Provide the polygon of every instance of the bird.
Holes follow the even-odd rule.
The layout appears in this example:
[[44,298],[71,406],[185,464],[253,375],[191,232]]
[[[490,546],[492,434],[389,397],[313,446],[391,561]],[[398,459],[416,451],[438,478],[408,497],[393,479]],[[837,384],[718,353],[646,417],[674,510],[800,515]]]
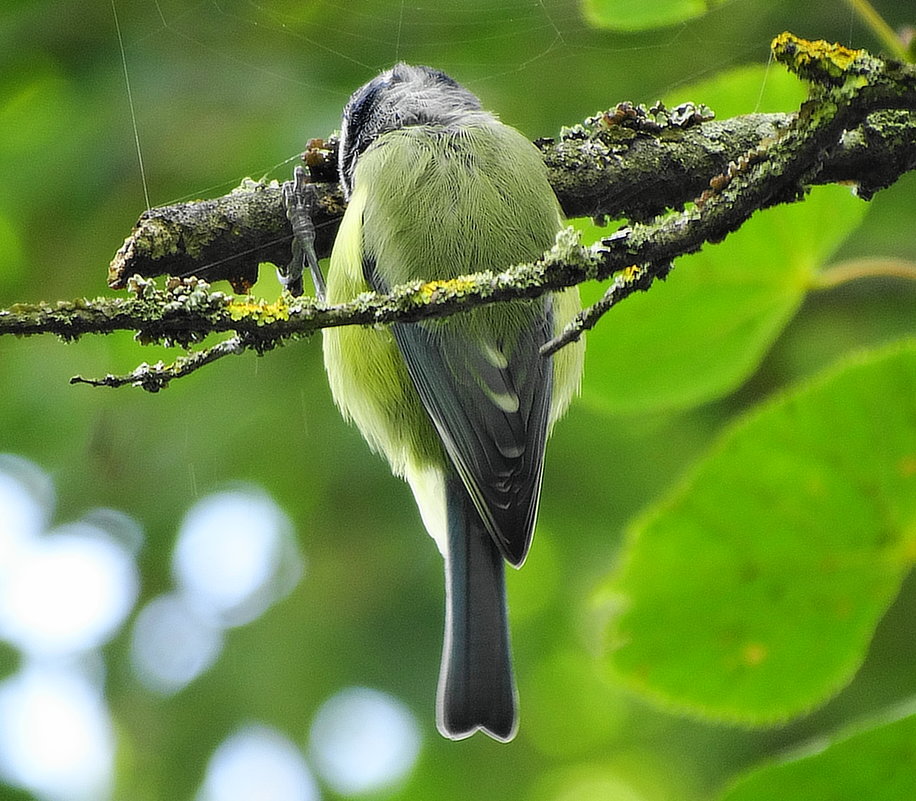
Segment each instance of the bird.
[[[371,448],[385,456],[394,474],[408,480],[424,525],[444,557],[446,594],[445,632],[437,694],[437,728],[446,738],[462,739],[480,731],[504,743],[517,734],[518,700],[511,656],[504,572],[505,564],[521,567],[531,544],[541,489],[546,439],[578,391],[583,365],[584,342],[571,343],[550,357],[540,351],[581,309],[577,287],[531,299],[490,304],[444,318],[395,323],[387,327],[348,326],[323,329],[323,357],[332,395],[344,418],[356,424]],[[532,261],[551,248],[565,222],[538,149],[517,130],[501,122],[474,94],[439,69],[398,63],[355,91],[344,108],[338,147],[338,172],[347,204],[331,253],[325,296],[330,304],[346,302],[367,291],[386,293],[405,282],[444,280]]]

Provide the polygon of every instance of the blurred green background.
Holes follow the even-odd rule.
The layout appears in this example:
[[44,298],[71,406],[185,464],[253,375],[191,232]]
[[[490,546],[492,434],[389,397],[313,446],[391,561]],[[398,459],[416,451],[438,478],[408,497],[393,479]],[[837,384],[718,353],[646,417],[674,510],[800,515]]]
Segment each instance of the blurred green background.
[[[478,736],[456,745],[436,735],[434,706],[443,614],[441,559],[424,533],[409,491],[341,420],[329,396],[317,340],[296,343],[262,357],[227,358],[155,395],[68,385],[71,375],[101,376],[176,355],[158,348],[142,348],[127,333],[66,344],[46,338],[0,340],[0,451],[25,457],[46,473],[57,492],[50,524],[72,522],[98,506],[127,512],[141,527],[138,607],[174,586],[173,547],[187,510],[211,493],[244,482],[267,493],[289,518],[305,565],[301,581],[254,621],[228,630],[216,664],[176,693],[156,693],[139,680],[130,657],[131,618],[103,648],[98,668],[116,740],[113,798],[194,798],[215,748],[244,723],[265,723],[305,750],[317,711],[328,698],[349,687],[374,687],[407,705],[419,733],[419,756],[407,773],[369,796],[420,799],[712,799],[742,771],[908,698],[915,692],[914,582],[904,582],[852,683],[822,707],[776,727],[721,724],[626,689],[602,668],[603,643],[593,595],[617,564],[627,522],[666,494],[736,415],[853,351],[913,335],[916,282],[881,277],[809,294],[798,284],[754,341],[740,368],[696,391],[652,402],[665,387],[628,397],[624,364],[636,362],[662,386],[651,360],[629,356],[627,335],[601,323],[590,337],[587,385],[549,446],[538,532],[528,564],[509,580],[512,631],[521,700],[521,733],[508,747]],[[153,0],[117,4],[151,204],[224,194],[245,176],[285,179],[308,138],[332,133],[349,93],[396,59],[436,65],[467,85],[501,118],[536,139],[619,101],[707,102],[721,115],[795,108],[762,99],[770,39],[782,30],[881,51],[881,43],[844,1],[733,0],[696,19],[644,31],[620,32],[590,28],[578,3],[566,0],[282,2]],[[105,294],[106,265],[145,205],[111,3],[13,0],[0,13],[0,305]],[[910,175],[869,203],[820,211],[844,229],[810,256],[805,269],[867,257],[916,260],[916,176]],[[808,239],[804,219],[783,244],[762,233],[725,261],[727,270],[779,269]],[[916,2],[879,0],[877,8],[893,28],[916,23]],[[27,661],[13,646],[0,646],[0,672],[13,676]],[[326,778],[308,752],[323,798],[349,795]],[[277,297],[274,271],[266,266],[254,293]],[[758,64],[735,92],[722,74]],[[684,263],[664,286],[685,287],[691,267]],[[654,291],[639,301],[651,321]],[[31,797],[0,785],[0,798]],[[783,87],[774,65],[766,82]]]

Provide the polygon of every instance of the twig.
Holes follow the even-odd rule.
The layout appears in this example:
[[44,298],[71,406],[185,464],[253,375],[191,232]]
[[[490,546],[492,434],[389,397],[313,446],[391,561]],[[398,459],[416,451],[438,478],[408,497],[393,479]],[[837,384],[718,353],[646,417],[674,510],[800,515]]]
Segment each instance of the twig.
[[242,354],[248,347],[240,335],[235,335],[229,339],[205,350],[195,352],[187,356],[179,357],[170,366],[161,361],[151,365],[144,362],[129,374],[118,376],[109,373],[102,379],[87,378],[77,375],[70,379],[71,384],[80,383],[98,387],[102,386],[114,388],[129,385],[140,387],[147,391],[154,393],[166,388],[171,380],[187,376],[196,370],[225,356]]
[[865,278],[893,278],[916,281],[916,262],[888,257],[864,258],[845,261],[828,267],[815,276],[813,288],[818,289],[831,289],[845,283]]
[[673,265],[663,265],[633,266],[622,271],[615,276],[612,283],[600,300],[589,307],[580,311],[561,333],[546,343],[540,350],[541,356],[551,356],[565,346],[577,340],[587,331],[594,327],[602,316],[621,301],[638,291],[647,291],[656,280],[663,280]]
[[872,31],[895,58],[903,60],[907,59],[907,51],[901,39],[868,0],[847,0],[847,2],[863,21],[870,27]]

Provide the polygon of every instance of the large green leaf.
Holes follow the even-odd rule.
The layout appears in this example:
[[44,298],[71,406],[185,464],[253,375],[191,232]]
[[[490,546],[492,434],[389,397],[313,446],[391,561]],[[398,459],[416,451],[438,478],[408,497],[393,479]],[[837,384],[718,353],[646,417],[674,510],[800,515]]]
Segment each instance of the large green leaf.
[[618,31],[633,31],[653,28],[676,24],[705,14],[709,9],[726,1],[724,0],[652,0],[648,2],[634,2],[634,0],[583,0],[583,10],[587,20],[595,26]]
[[[677,261],[669,278],[644,294],[632,297],[606,315],[589,338],[583,401],[597,409],[618,413],[687,407],[719,397],[737,388],[754,370],[813,285],[815,274],[863,219],[868,207],[842,186],[816,187],[802,203],[777,207],[758,214],[723,242]],[[804,93],[797,81],[781,73],[767,74],[762,68],[743,69],[679,94],[679,99],[690,98],[723,108],[726,116],[750,110],[756,97],[760,108],[794,108]],[[585,231],[586,240],[596,237],[596,230]]]
[[610,610],[608,668],[625,683],[668,704],[706,717],[762,724],[786,719],[821,703],[849,681],[861,663],[876,626],[916,557],[916,341],[850,360],[823,377],[772,402],[731,427],[676,490],[632,525],[621,567],[601,592],[605,614]]
[[899,801],[916,798],[916,715],[911,714],[837,740],[826,747],[818,743],[816,752],[754,770],[742,777],[733,788],[722,796],[721,801],[861,801]]
[[690,406],[718,397],[736,388],[751,373],[801,303],[818,269],[864,217],[865,205],[844,188],[833,186],[815,189],[804,203],[778,207],[758,215],[723,243],[677,261],[675,269],[666,282],[654,286],[649,293],[630,298],[609,313],[588,343],[588,367],[584,382],[584,401],[598,408],[617,413]]

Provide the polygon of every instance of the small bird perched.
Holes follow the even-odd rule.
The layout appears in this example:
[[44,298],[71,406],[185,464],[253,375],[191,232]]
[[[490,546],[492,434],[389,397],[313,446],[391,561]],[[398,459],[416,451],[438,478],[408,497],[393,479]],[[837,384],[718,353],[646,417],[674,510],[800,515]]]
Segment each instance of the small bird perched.
[[[517,729],[516,694],[510,655],[503,562],[521,566],[531,542],[540,491],[546,438],[578,389],[583,359],[582,342],[566,347],[553,357],[541,357],[539,350],[580,308],[576,288],[528,301],[492,304],[439,320],[395,324],[385,329],[352,326],[324,329],[324,360],[334,398],[346,419],[354,421],[372,448],[386,455],[394,473],[409,481],[425,525],[446,559],[446,626],[438,693],[437,722],[442,735],[459,740],[480,729],[498,740],[509,741]],[[525,137],[484,110],[475,96],[439,70],[400,63],[355,91],[344,109],[339,147],[339,176],[349,203],[333,249],[327,278],[327,301],[339,304],[369,290],[383,293],[412,280],[448,279],[485,270],[498,271],[536,258],[552,246],[564,222],[539,152]]]

